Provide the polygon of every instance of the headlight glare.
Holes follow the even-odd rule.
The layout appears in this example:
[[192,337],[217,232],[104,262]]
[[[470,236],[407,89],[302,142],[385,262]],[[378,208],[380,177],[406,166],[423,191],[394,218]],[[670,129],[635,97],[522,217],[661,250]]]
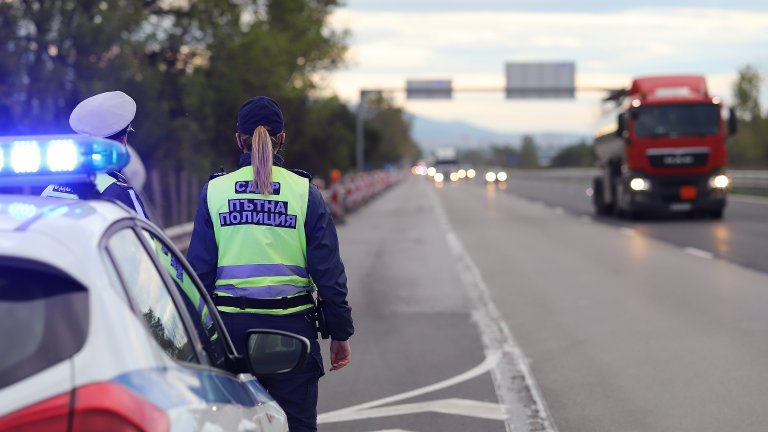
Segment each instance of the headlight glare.
[[730,182],[730,179],[725,175],[720,174],[715,176],[710,179],[710,186],[714,188],[719,188],[723,189],[729,186]]
[[650,182],[647,180],[643,178],[633,178],[630,182],[630,188],[635,191],[646,191],[650,189]]

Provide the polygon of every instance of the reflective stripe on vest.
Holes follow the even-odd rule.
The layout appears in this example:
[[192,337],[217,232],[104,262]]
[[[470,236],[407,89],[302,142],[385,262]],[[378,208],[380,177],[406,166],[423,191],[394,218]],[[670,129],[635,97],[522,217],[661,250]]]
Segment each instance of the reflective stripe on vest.
[[[209,181],[207,196],[209,210],[218,248],[218,263],[215,295],[264,299],[296,296],[314,290],[307,270],[306,255],[306,238],[304,230],[308,197],[308,180],[280,167],[273,167],[273,194],[268,196],[248,191],[253,179],[252,167],[248,166]],[[219,311],[273,314],[289,314],[308,309],[312,305],[305,305],[289,309],[242,309],[217,305]]]

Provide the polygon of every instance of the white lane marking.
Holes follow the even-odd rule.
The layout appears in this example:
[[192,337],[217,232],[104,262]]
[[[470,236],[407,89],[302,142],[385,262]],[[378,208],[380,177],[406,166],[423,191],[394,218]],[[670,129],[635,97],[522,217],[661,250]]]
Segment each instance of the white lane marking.
[[481,375],[493,369],[501,358],[501,353],[497,352],[487,355],[483,362],[471,369],[461,374],[428,386],[395,395],[372,401],[325,413],[318,415],[318,423],[328,423],[342,420],[334,420],[343,414],[376,407],[421,395],[442,389],[459,383],[464,382]]
[[622,234],[629,236],[633,236],[637,233],[635,229],[630,228],[626,227],[621,227],[620,231],[621,231]]
[[451,226],[444,209],[434,191],[428,190],[429,194],[440,225],[445,233],[448,242],[457,264],[457,269],[472,305],[472,317],[478,327],[486,352],[501,352],[503,357],[490,372],[492,376],[497,395],[506,415],[505,424],[507,432],[533,430],[547,432],[555,432],[557,429],[552,420],[543,398],[530,370],[528,363],[493,301],[488,287],[485,283],[479,270]]
[[441,400],[429,401],[352,411],[336,414],[332,420],[326,422],[336,422],[351,421],[412,414],[428,412],[433,412],[443,414],[448,414],[492,420],[504,420],[505,417],[502,408],[496,403],[485,402],[463,399],[443,399]]
[[684,250],[686,253],[702,258],[707,259],[711,259],[715,258],[713,253],[696,248],[692,247],[685,247]]

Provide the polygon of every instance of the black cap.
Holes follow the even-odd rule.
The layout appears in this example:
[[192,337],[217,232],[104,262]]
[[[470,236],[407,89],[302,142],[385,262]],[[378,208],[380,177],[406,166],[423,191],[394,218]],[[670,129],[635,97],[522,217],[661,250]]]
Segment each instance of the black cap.
[[283,116],[278,104],[273,99],[263,96],[258,96],[250,99],[241,105],[238,114],[238,121],[237,126],[239,134],[252,135],[258,126],[266,126],[270,135],[273,136],[283,132],[284,128]]

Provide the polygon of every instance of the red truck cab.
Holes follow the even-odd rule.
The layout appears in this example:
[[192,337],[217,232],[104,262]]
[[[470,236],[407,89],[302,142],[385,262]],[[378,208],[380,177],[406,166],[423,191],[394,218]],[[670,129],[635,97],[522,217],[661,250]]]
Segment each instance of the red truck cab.
[[735,132],[735,117],[731,114],[728,122],[724,122],[724,112],[720,99],[709,95],[704,77],[689,75],[636,78],[629,89],[614,94],[610,100],[617,103],[609,116],[610,122],[595,134],[595,151],[602,173],[593,182],[593,200],[597,214],[614,213],[621,216],[675,212],[703,213],[715,218],[722,217],[726,202],[728,179],[724,172],[727,158],[726,138]]

